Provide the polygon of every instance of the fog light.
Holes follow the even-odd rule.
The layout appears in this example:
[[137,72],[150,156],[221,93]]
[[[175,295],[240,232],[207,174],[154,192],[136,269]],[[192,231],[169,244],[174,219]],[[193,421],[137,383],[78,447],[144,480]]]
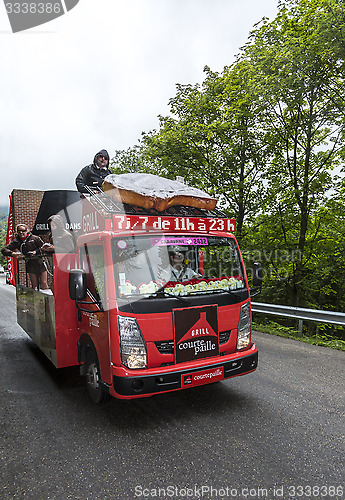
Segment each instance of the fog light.
[[136,391],[140,391],[142,390],[144,385],[143,381],[139,379],[134,379],[132,383],[132,388]]

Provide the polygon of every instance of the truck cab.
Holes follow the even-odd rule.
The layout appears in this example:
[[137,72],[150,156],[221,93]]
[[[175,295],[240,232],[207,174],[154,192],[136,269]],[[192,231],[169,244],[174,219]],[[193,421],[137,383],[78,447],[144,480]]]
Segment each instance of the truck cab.
[[237,241],[231,231],[235,229],[234,220],[203,213],[196,217],[195,210],[190,211],[175,209],[173,213],[154,215],[138,213],[114,213],[107,220],[102,217],[95,200],[84,199],[83,234],[78,238],[76,251],[78,267],[70,272],[69,290],[71,299],[75,301],[77,311],[78,347],[78,359],[92,399],[97,402],[103,401],[109,394],[118,398],[137,398],[222,380],[254,371],[257,366],[257,349],[251,338],[251,313],[248,281]]

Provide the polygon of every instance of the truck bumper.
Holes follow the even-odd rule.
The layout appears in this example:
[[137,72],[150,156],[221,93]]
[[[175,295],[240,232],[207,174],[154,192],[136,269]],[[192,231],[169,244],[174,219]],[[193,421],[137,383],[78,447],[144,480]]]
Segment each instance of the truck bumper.
[[[198,379],[198,383],[191,382],[191,387],[246,374],[252,372],[257,368],[258,360],[258,352],[254,343],[250,350],[242,353],[235,353],[238,355],[221,362],[211,362],[202,366],[187,368],[175,371],[163,371],[150,375],[128,376],[124,377],[113,375],[113,388],[115,392],[115,397],[130,398],[140,397],[187,388],[186,380],[194,380]],[[216,373],[218,376],[212,379],[212,373]]]

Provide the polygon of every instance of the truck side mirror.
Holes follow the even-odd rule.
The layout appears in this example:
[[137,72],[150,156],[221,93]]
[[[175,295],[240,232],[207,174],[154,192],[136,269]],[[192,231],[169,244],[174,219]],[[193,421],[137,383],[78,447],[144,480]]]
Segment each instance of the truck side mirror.
[[260,287],[262,286],[263,278],[263,269],[261,263],[256,262],[254,263],[253,264],[253,275],[252,273],[253,281],[253,286],[256,287]]
[[72,269],[69,273],[69,295],[72,300],[76,300],[80,301],[85,299],[87,294],[87,285],[86,272],[81,269]]

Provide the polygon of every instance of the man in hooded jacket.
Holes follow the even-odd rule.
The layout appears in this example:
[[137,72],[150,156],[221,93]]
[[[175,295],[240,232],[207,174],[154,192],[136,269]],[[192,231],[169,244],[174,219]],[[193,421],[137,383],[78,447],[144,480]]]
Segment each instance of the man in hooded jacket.
[[104,148],[95,155],[93,163],[83,168],[80,172],[76,178],[76,185],[79,192],[84,193],[89,193],[85,186],[89,186],[91,189],[94,188],[101,187],[105,177],[111,173],[108,168],[109,164],[109,156],[108,152]]

